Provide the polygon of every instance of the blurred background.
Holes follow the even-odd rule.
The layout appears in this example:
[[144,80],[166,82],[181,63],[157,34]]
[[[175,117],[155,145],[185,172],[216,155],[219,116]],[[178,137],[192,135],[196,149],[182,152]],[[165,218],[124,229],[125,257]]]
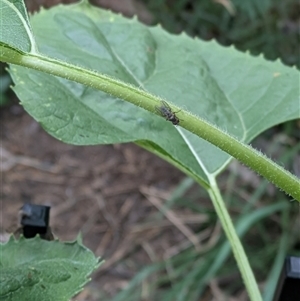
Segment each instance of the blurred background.
[[[17,211],[26,202],[51,206],[51,223],[54,233],[62,240],[74,240],[78,232],[82,232],[84,244],[98,256],[104,257],[106,261],[93,276],[93,280],[74,300],[152,301],[247,300],[240,275],[206,191],[197,185],[183,174],[162,160],[132,144],[107,146],[77,147],[61,143],[50,136],[20,106],[16,97],[9,87],[12,83],[5,69],[5,64],[0,64],[0,102],[1,204],[0,227],[1,239],[5,241],[5,234],[17,227]],[[292,0],[251,0],[245,1],[231,0],[202,0],[198,1],[178,0],[100,0],[91,2],[100,7],[119,12],[129,17],[137,15],[140,21],[150,25],[161,24],[167,31],[177,34],[184,32],[191,36],[206,40],[215,39],[224,46],[234,45],[237,49],[272,60],[280,59],[286,65],[300,67],[299,48],[300,2]],[[231,215],[237,226],[250,261],[263,292],[265,301],[271,301],[277,278],[286,254],[300,256],[299,219],[299,205],[252,172],[236,162],[232,162],[224,173],[218,177],[218,181]],[[252,145],[261,150],[300,177],[300,121],[296,120],[275,127],[265,132],[253,141]],[[26,5],[30,12],[38,11],[41,6],[48,8],[55,5],[73,1],[45,0],[26,0]]]

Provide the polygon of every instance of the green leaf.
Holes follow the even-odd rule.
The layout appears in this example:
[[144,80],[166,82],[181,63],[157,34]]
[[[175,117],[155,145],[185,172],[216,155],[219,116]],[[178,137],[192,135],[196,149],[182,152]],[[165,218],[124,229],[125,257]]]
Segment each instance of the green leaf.
[[15,240],[12,236],[6,244],[0,244],[0,297],[1,301],[41,301],[39,300],[48,301],[56,300],[61,301],[68,300],[82,289],[82,287],[90,280],[86,277],[91,274],[93,270],[99,266],[99,258],[95,258],[92,252],[76,241],[68,243],[56,241],[49,241],[43,240],[37,236],[32,239],[26,239],[22,236],[19,240]]
[[24,4],[23,0],[0,0],[1,27],[0,46],[0,53],[4,50],[3,46],[7,46],[18,51],[27,53],[31,52],[32,53],[36,52],[36,47],[33,35],[32,34],[26,8]]
[[[159,96],[176,105],[208,120],[235,136],[242,141],[248,142],[264,130],[279,123],[299,117],[298,70],[286,67],[279,62],[269,62],[260,57],[252,57],[233,48],[223,48],[215,42],[205,42],[182,35],[178,36],[168,34],[159,27],[146,27],[138,22],[94,7],[85,2],[73,5],[56,7],[49,10],[43,10],[32,17],[32,26],[42,53],[75,65],[100,72]],[[14,89],[25,108],[51,135],[65,142],[79,145],[116,143],[133,141],[200,178],[209,185],[209,177],[217,175],[231,159],[229,155],[195,135],[157,116],[121,100],[88,87],[43,73],[19,67],[12,67],[10,72],[16,85]]]

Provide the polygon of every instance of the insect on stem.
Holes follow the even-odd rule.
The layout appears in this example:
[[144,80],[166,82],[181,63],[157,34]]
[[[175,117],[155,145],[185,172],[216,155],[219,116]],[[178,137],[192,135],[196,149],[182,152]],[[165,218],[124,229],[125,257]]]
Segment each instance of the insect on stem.
[[162,100],[161,102],[161,106],[158,107],[157,105],[155,108],[156,112],[166,119],[168,121],[172,122],[173,125],[178,125],[180,121],[178,117],[175,115],[180,111],[176,112],[173,112],[171,108],[168,103]]

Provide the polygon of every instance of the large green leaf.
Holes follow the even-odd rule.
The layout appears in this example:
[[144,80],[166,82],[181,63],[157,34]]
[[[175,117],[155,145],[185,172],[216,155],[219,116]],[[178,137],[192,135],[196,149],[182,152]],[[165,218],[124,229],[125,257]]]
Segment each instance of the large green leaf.
[[3,50],[2,45],[15,49],[22,52],[35,52],[35,45],[34,38],[31,31],[29,20],[27,14],[26,8],[24,4],[23,0],[0,0],[0,14],[1,18],[0,41],[0,51]]
[[[146,27],[134,19],[130,20],[118,15],[94,7],[85,2],[73,5],[56,7],[49,10],[43,10],[32,17],[32,28],[42,54],[106,74],[159,96],[210,121],[243,141],[248,142],[261,132],[276,124],[299,117],[299,72],[295,69],[286,67],[279,62],[268,62],[262,57],[252,57],[248,54],[239,52],[232,47],[226,48],[222,47],[215,42],[205,42],[182,35],[178,36],[168,34],[159,27]],[[52,135],[65,142],[79,145],[114,143],[134,141],[170,160],[176,162],[208,183],[208,177],[219,173],[229,161],[229,155],[191,133],[131,104],[88,87],[43,73],[19,67],[11,67],[11,74],[16,85],[14,89],[25,108]]]
[[18,240],[14,240],[13,236],[6,244],[0,244],[0,301],[51,301],[56,300],[63,301],[67,301],[73,296],[80,291],[89,280],[87,277],[91,274],[93,270],[99,266],[99,259],[95,258],[92,252],[76,241],[71,243],[64,243],[57,241],[50,241],[42,240],[37,236],[32,239],[26,239],[22,237]]

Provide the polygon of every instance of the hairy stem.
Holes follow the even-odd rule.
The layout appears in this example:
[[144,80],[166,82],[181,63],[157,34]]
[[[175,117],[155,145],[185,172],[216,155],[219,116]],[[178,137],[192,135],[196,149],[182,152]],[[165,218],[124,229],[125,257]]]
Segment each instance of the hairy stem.
[[[172,110],[179,111],[178,116],[181,121],[179,125],[211,143],[226,152],[258,173],[300,202],[300,180],[260,152],[247,145],[205,120],[188,112],[181,108],[171,105]],[[159,105],[162,99],[149,93],[140,89],[104,75],[43,56],[34,54],[22,54],[17,52],[12,49],[5,49],[6,52],[2,50],[0,59],[9,63],[20,65],[61,77],[89,86],[107,93],[116,97],[132,103],[153,113],[156,113],[155,106]],[[14,52],[12,56],[10,52]]]

